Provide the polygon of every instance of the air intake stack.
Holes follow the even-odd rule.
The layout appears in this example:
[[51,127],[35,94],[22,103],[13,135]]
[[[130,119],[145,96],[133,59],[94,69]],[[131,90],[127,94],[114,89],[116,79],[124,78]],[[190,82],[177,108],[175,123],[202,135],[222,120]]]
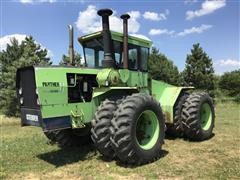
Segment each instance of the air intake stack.
[[104,58],[104,60],[102,60],[102,66],[105,68],[114,68],[115,66],[115,61],[113,57],[113,44],[109,27],[109,16],[111,16],[113,12],[109,9],[102,9],[97,12],[100,17],[101,15],[102,19],[102,25],[103,31],[102,29],[103,40]]
[[124,55],[123,60],[123,65],[124,69],[128,69],[128,19],[131,17],[127,14],[123,14],[122,16],[121,14],[121,19],[123,19],[123,57]]
[[70,64],[73,66],[75,66],[74,55],[74,48],[73,41],[74,41],[73,38],[74,40],[73,35],[74,34],[72,25],[68,25],[69,31],[69,52]]

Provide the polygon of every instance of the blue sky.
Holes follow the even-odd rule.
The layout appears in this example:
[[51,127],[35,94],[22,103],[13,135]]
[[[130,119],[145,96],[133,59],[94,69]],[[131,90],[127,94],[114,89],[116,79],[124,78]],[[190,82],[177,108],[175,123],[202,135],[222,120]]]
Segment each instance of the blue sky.
[[149,38],[153,41],[153,45],[156,47],[176,64],[181,71],[184,68],[186,56],[190,51],[193,44],[199,42],[203,48],[213,60],[216,73],[221,73],[235,69],[240,68],[239,47],[239,17],[240,5],[238,0],[214,0],[210,1],[200,0],[167,0],[163,1],[151,0],[127,1],[112,0],[104,1],[77,0],[73,1],[47,0],[19,0],[11,1],[1,0],[1,36],[0,41],[1,49],[4,49],[10,38],[14,36],[21,40],[27,35],[32,35],[38,43],[47,48],[54,64],[58,64],[61,58],[62,54],[67,54],[68,42],[68,36],[67,25],[70,24],[74,25],[75,31],[75,49],[82,54],[82,50],[76,39],[77,37],[87,33],[100,29],[100,18],[96,15],[96,11],[101,8],[110,8],[114,10],[114,14],[110,21],[110,27],[115,30],[121,31],[121,22],[119,18],[121,14],[128,12],[132,16],[129,27],[130,34],[142,35]]

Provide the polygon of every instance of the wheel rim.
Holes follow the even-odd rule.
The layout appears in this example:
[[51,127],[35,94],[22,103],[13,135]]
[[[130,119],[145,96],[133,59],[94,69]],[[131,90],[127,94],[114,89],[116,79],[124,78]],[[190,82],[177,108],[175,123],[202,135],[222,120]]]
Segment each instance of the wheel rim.
[[200,114],[201,122],[201,126],[203,130],[208,130],[210,128],[212,120],[212,113],[210,105],[208,103],[204,103],[202,106]]
[[137,142],[140,147],[145,150],[151,149],[156,143],[159,137],[160,128],[159,127],[159,122],[157,117],[154,112],[150,110],[145,110],[147,111],[142,112],[138,118],[136,126],[136,136]]

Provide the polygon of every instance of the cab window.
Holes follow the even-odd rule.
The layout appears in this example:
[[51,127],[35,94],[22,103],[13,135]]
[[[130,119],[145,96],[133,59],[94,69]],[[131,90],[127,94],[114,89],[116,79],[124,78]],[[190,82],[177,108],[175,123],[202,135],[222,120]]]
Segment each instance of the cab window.
[[129,54],[128,57],[129,55],[128,60],[128,66],[130,70],[138,70],[138,46],[137,46],[130,44],[129,43],[128,49],[129,47],[129,51],[128,52]]
[[[98,37],[100,38],[95,38],[88,41],[84,43],[83,48],[84,46],[84,52],[86,67],[95,68],[102,68],[102,61],[104,58],[103,44],[103,40],[102,37]],[[117,64],[121,65],[122,63],[122,43],[118,41],[113,41],[113,45],[114,47],[113,49],[115,53],[114,52],[114,57],[113,57]]]
[[149,49],[145,47],[141,47],[140,50],[140,56],[141,58],[140,63],[139,67],[140,65],[140,70],[143,71],[147,71],[148,69],[147,70],[147,65],[149,53]]

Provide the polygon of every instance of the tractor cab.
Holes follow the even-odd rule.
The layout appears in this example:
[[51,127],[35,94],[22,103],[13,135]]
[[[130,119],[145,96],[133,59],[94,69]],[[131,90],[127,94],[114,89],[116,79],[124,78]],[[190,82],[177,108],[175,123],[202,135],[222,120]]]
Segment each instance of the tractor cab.
[[[91,68],[104,68],[102,62],[103,59],[104,61],[104,45],[103,38],[101,30],[100,32],[93,33],[89,35],[83,36],[79,38],[78,39],[82,46],[83,47],[85,66]],[[149,40],[143,39],[136,37],[132,36],[128,36],[128,68],[129,70],[138,71],[147,71],[147,61],[149,54],[149,49],[151,46],[152,42]],[[118,32],[110,31],[112,40],[113,47],[113,51],[112,55],[113,59],[115,62],[115,68],[118,69],[122,69],[124,68],[123,61],[123,34]]]

